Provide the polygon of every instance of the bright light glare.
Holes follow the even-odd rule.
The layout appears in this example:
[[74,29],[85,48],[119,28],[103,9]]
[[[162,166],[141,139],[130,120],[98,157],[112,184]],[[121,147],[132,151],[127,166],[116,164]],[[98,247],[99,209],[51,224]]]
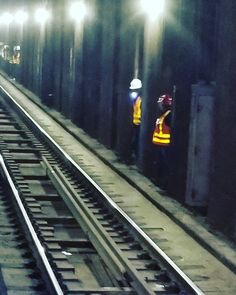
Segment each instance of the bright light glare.
[[138,92],[133,91],[133,92],[130,93],[130,98],[133,100],[137,98],[138,96]]
[[87,14],[87,9],[84,3],[85,2],[79,1],[81,2],[75,2],[71,4],[70,8],[69,13],[72,19],[77,20],[75,21],[80,21],[84,19],[84,18]]
[[13,17],[12,14],[11,14],[7,12],[3,14],[2,14],[0,18],[0,23],[2,23],[8,25],[13,21]]
[[27,13],[21,10],[17,12],[16,11],[15,17],[15,21],[20,24],[23,24],[28,18],[28,17]]
[[35,20],[40,23],[43,24],[50,18],[50,15],[48,11],[44,8],[39,8],[35,13]]
[[141,0],[141,6],[143,10],[148,16],[152,18],[152,19],[157,17],[163,13],[164,12],[165,4],[165,0]]

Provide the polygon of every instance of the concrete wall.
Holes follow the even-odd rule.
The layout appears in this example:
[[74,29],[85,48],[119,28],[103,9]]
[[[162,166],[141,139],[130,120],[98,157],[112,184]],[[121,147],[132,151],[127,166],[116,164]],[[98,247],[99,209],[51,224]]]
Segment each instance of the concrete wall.
[[218,50],[217,78],[214,126],[214,151],[212,156],[211,190],[208,217],[209,221],[218,228],[231,235],[236,241],[236,151],[236,131],[235,127],[236,121],[236,100],[235,96],[236,74],[236,36],[235,32],[236,20],[236,3],[232,0],[221,1],[219,9],[219,27]]
[[[19,68],[17,79],[40,97],[45,103],[58,110],[93,137],[116,152],[122,161],[130,163],[132,134],[131,106],[128,96],[129,84],[136,74],[143,82],[143,114],[139,147],[140,153],[137,161],[138,169],[157,183],[160,177],[154,162],[155,148],[150,142],[157,114],[156,99],[164,92],[172,92],[175,84],[176,92],[173,115],[172,141],[174,151],[170,184],[168,191],[173,197],[184,203],[185,198],[189,127],[189,116],[191,101],[191,87],[202,77],[214,81],[217,76],[215,115],[215,148],[212,158],[212,185],[208,217],[210,222],[224,229],[226,221],[228,232],[234,233],[235,215],[234,197],[231,192],[235,190],[235,156],[234,111],[236,107],[234,98],[235,60],[235,5],[233,0],[224,1],[188,0],[168,0],[164,19],[160,18],[154,22],[142,15],[136,0],[85,0],[94,13],[81,24],[74,24],[67,16],[68,1],[49,0],[47,6],[53,10],[54,19],[43,28],[39,28],[31,19],[31,26],[24,26],[22,37],[22,62]],[[6,43],[17,37],[12,28],[1,33]],[[29,8],[33,15],[34,4],[29,0]],[[2,64],[3,68],[9,73],[8,65]]]

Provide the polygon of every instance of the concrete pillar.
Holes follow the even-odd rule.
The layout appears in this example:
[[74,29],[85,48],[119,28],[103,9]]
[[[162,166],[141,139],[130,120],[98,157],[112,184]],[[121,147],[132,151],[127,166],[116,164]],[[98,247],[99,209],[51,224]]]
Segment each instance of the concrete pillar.
[[62,41],[62,31],[63,23],[62,23],[64,7],[61,3],[55,3],[54,9],[56,18],[54,22],[53,37],[53,44],[50,45],[53,47],[53,60],[54,66],[53,64],[54,69],[53,80],[53,93],[52,102],[53,106],[56,110],[61,111],[61,104],[62,106],[61,99],[62,101],[61,93],[61,89],[62,67],[62,45],[61,47]]
[[74,25],[74,29],[72,45],[70,49],[70,57],[68,56],[70,63],[69,83],[69,87],[68,91],[70,103],[70,116],[73,122],[78,123],[80,127],[84,127],[84,119],[87,114],[85,112],[85,104],[84,99],[85,101],[83,90],[83,54],[84,56],[83,44],[85,20],[78,24],[76,22]]
[[54,84],[55,62],[54,57],[55,59],[54,36],[54,26],[48,26],[46,31],[45,34],[45,38],[44,42],[45,44],[44,49],[42,55],[42,77],[41,94],[40,96],[43,102],[44,103],[49,106],[52,106],[53,102],[54,93]]
[[140,154],[138,165],[139,169],[147,176],[151,176],[152,169],[149,168],[153,165],[153,153],[154,147],[152,143],[152,135],[155,124],[156,116],[157,116],[156,107],[157,97],[161,94],[162,88],[161,84],[162,70],[163,47],[164,23],[163,17],[160,16],[153,19],[147,16],[145,21],[144,38],[144,48],[143,79],[142,119],[142,121],[140,132],[140,137],[139,156]]
[[[138,18],[137,7],[137,0],[131,0],[129,1],[121,1],[120,35],[119,50],[119,60],[116,83],[117,99],[117,111],[114,118],[116,121],[116,151],[121,159],[126,162],[130,162],[131,158],[131,147],[133,126],[132,123],[132,105],[129,96],[129,85],[135,74],[135,64],[136,40],[137,33],[139,26],[143,24],[143,21]],[[139,73],[139,78],[142,79],[142,72]],[[142,36],[140,36],[140,45],[142,42]],[[141,20],[142,24],[140,24]]]
[[188,148],[189,122],[191,95],[191,85],[196,82],[199,63],[200,46],[199,39],[199,28],[201,23],[199,23],[199,15],[200,13],[199,8],[200,1],[176,0],[172,0],[172,4],[171,19],[169,19],[169,23],[171,34],[172,49],[169,56],[172,66],[172,81],[173,85],[176,85],[176,91],[174,103],[172,123],[172,134],[173,156],[171,178],[170,180],[169,191],[175,198],[184,203],[184,199],[186,187],[187,163]]
[[83,120],[84,126],[84,130],[89,134],[94,137],[98,138],[98,122],[99,110],[98,106],[100,102],[100,93],[101,79],[100,75],[102,63],[98,62],[101,52],[101,23],[102,21],[100,16],[102,11],[101,0],[90,0],[89,4],[90,4],[89,8],[93,11],[93,16],[86,21],[86,29],[84,32],[84,36],[83,47],[84,51],[83,58],[85,67],[83,69],[83,90],[84,104],[86,115]]
[[100,59],[101,67],[101,77],[100,94],[99,113],[98,122],[99,126],[98,135],[99,140],[108,147],[112,147],[114,145],[116,136],[115,135],[115,126],[114,115],[116,112],[116,101],[117,99],[115,91],[116,81],[117,77],[118,55],[118,46],[119,26],[118,22],[120,2],[119,0],[115,1],[103,0],[101,4],[102,6],[102,10],[101,19],[102,23],[101,48],[101,55]]
[[208,218],[210,222],[220,229],[230,234],[236,241],[236,200],[235,196],[236,188],[236,133],[235,125],[236,121],[236,101],[235,96],[236,74],[236,36],[235,32],[236,20],[236,2],[232,0],[225,1],[221,0],[219,7],[219,17],[218,54],[217,59],[218,63],[217,68],[216,91],[215,116],[214,121],[214,140],[213,144],[214,150],[212,156],[211,188],[208,212]]
[[[71,86],[72,88],[71,80],[71,76],[73,73],[72,65],[73,61],[73,35],[74,37],[73,28],[73,23],[68,21],[68,18],[64,18],[62,30],[62,35],[61,44],[62,52],[60,64],[61,66],[61,110],[63,114],[69,118],[71,118],[71,105],[72,97]],[[64,8],[64,10],[66,6],[65,4]],[[65,17],[65,13],[63,16]]]

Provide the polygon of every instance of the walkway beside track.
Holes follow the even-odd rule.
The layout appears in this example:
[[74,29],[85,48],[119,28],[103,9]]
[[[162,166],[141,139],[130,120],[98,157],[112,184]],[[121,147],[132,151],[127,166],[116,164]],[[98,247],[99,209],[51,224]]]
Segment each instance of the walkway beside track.
[[[204,247],[208,250],[236,273],[236,253],[234,245],[220,235],[216,235],[209,231],[208,227],[200,218],[196,217],[190,212],[176,201],[167,196],[148,179],[140,174],[134,166],[130,166],[120,163],[113,151],[109,150],[90,137],[83,131],[74,125],[67,119],[57,112],[52,110],[41,104],[40,100],[32,93],[20,85],[14,80],[8,80],[4,76],[0,76],[0,83],[9,93],[52,137],[103,189],[113,200],[117,202],[128,215],[172,258],[184,272],[191,277],[191,266],[195,266],[199,264],[199,278],[194,279],[199,282],[199,287],[206,289],[213,294],[218,290],[220,294],[236,294],[236,275],[230,272],[230,277],[227,271],[223,274],[217,274],[217,262],[212,267],[212,273],[215,277],[215,285],[207,285],[207,281],[201,279],[204,275],[204,264],[208,264],[208,254]],[[228,280],[229,284],[229,290],[220,290],[220,280]],[[181,244],[185,252],[184,256],[180,252]],[[199,242],[203,247],[198,247],[195,240]],[[186,232],[192,236],[193,238],[187,237]],[[160,236],[155,235],[159,229]],[[176,247],[177,243],[180,247]]]

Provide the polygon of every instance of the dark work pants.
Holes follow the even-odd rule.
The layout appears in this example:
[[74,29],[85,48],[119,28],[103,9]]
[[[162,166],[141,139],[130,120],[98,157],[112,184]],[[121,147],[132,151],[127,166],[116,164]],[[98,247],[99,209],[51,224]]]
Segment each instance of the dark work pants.
[[166,189],[168,188],[169,183],[171,175],[172,154],[172,147],[170,146],[160,146],[156,145],[155,167],[156,171],[155,176],[157,183],[161,188]]
[[139,144],[140,125],[137,125],[133,124],[133,130],[132,145],[132,151],[137,159],[138,156]]

